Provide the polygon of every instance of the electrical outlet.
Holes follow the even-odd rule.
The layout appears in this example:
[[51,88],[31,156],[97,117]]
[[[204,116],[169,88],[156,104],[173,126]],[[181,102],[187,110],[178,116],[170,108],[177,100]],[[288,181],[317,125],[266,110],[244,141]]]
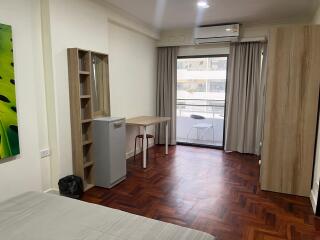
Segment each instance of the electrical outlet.
[[50,150],[48,149],[44,149],[40,151],[40,155],[42,159],[43,158],[50,156]]

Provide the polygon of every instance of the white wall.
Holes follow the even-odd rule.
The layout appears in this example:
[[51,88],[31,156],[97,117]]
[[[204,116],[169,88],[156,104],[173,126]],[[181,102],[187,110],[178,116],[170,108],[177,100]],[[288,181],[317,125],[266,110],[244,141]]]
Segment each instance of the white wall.
[[[96,1],[80,0],[50,0],[50,24],[53,65],[53,73],[56,108],[58,149],[57,150],[58,154],[56,166],[58,166],[58,177],[63,177],[72,173],[72,161],[71,138],[69,97],[68,77],[67,48],[76,47],[110,54],[110,72],[111,106],[112,115],[127,117],[154,113],[155,101],[154,88],[155,80],[154,76],[155,72],[155,41],[145,35],[149,33],[144,26],[138,31],[138,25],[133,23],[125,18],[114,13],[110,14],[110,9]],[[122,26],[127,22],[131,26],[127,29]],[[128,141],[128,151],[132,151],[130,145],[132,141]],[[119,22],[119,26],[114,23]],[[130,128],[128,133],[131,134]]]
[[43,79],[41,59],[41,35],[39,23],[40,15],[39,2],[36,0],[14,0],[8,1],[4,0],[0,0],[0,22],[11,25],[13,29],[13,44],[15,64],[15,73],[17,104],[19,131],[19,135],[21,154],[14,159],[7,161],[1,161],[0,166],[0,201],[23,192],[33,190],[41,190],[40,149],[40,147],[46,146],[45,142],[40,144],[39,140],[39,136],[44,139],[46,138],[45,133],[41,133],[40,128],[46,128],[42,121],[46,117],[42,116],[43,112],[43,105],[38,101],[42,101],[42,83]]
[[[41,150],[49,149],[48,129],[47,120],[46,98],[45,89],[45,80],[43,64],[43,56],[42,37],[41,33],[42,29],[41,20],[41,9],[40,0],[34,1],[34,5],[33,6],[36,13],[35,17],[35,21],[33,23],[36,30],[37,34],[33,42],[34,46],[34,52],[37,57],[33,59],[35,67],[35,71],[37,75],[35,79],[38,87],[36,95],[37,101],[37,115],[38,119],[39,141],[39,146]],[[42,190],[48,189],[51,185],[50,156],[48,156],[41,159],[40,163],[41,171],[41,176]]]
[[132,15],[129,15],[128,12],[114,6],[114,5],[110,4],[104,0],[88,0],[94,2],[101,6],[103,8],[104,8],[108,16],[108,19],[110,23],[115,23],[120,26],[124,27],[131,30],[154,39],[159,39],[160,33],[159,35],[159,31]]
[[[42,53],[44,76],[45,81],[43,94],[45,95],[44,103],[46,103],[45,107],[47,120],[46,124],[47,128],[42,130],[47,132],[48,147],[50,156],[42,160],[41,171],[42,174],[43,190],[51,189],[54,185],[55,179],[58,179],[58,167],[56,163],[58,158],[57,151],[57,136],[56,132],[57,126],[56,115],[56,111],[55,107],[56,105],[54,96],[55,96],[53,76],[52,52],[51,41],[50,15],[49,0],[40,0],[41,18],[42,42],[43,51]],[[40,141],[44,141],[44,139],[40,139]]]
[[[109,42],[110,76],[111,110],[112,115],[126,118],[135,117],[141,115],[155,115],[156,97],[156,41],[146,36],[113,23],[109,23]],[[127,157],[131,156],[134,149],[134,138],[138,133],[137,128],[131,127],[127,127]],[[153,129],[148,130],[152,133]]]
[[[21,155],[12,161],[0,162],[0,200],[4,199],[28,190],[45,190],[51,188],[56,188],[58,179],[73,173],[72,162],[70,116],[69,99],[67,52],[67,48],[76,47],[100,52],[109,53],[110,47],[110,78],[112,115],[128,117],[155,114],[155,80],[156,52],[154,39],[158,36],[157,32],[114,9],[109,9],[107,5],[98,0],[40,0],[23,0],[14,0],[10,1],[0,0],[0,22],[12,25],[15,60],[15,66],[20,139]],[[130,156],[133,143],[131,135],[136,135],[136,129],[128,129],[129,139],[127,143]],[[51,156],[40,160],[40,150],[50,148]]]
[[76,47],[95,51],[107,53],[108,47],[108,27],[107,23],[108,19],[105,10],[98,5],[89,1],[83,0],[50,0],[51,43],[52,49],[54,87],[56,107],[57,131],[58,146],[57,147],[58,154],[57,163],[59,172],[58,177],[63,177],[73,173],[72,159],[70,113],[69,100],[68,65],[67,58],[67,48],[72,48]]

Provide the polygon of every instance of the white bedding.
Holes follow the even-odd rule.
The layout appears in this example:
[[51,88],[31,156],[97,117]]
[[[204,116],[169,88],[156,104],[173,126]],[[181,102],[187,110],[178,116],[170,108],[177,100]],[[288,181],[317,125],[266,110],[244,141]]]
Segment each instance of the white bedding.
[[186,240],[214,240],[214,237],[206,233],[150,219],[105,207],[63,197],[41,193],[29,192],[4,202],[0,203],[0,239],[3,240],[130,240],[151,240],[155,239],[162,240],[173,240],[177,239]]

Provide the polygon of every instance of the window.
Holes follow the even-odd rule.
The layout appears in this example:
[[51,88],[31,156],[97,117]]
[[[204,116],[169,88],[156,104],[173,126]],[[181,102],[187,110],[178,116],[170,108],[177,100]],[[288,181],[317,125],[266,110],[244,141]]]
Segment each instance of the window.
[[185,143],[218,147],[222,147],[224,143],[224,123],[225,101],[226,90],[227,68],[227,56],[205,56],[203,57],[188,57],[179,58],[177,64],[177,141],[181,143]]

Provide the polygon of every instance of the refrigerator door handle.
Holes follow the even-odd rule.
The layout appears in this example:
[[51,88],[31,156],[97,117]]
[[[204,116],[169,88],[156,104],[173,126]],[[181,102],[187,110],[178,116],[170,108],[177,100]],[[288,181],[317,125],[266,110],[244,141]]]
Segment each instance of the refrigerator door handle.
[[112,125],[116,128],[118,128],[122,127],[123,123],[124,122],[116,122]]

